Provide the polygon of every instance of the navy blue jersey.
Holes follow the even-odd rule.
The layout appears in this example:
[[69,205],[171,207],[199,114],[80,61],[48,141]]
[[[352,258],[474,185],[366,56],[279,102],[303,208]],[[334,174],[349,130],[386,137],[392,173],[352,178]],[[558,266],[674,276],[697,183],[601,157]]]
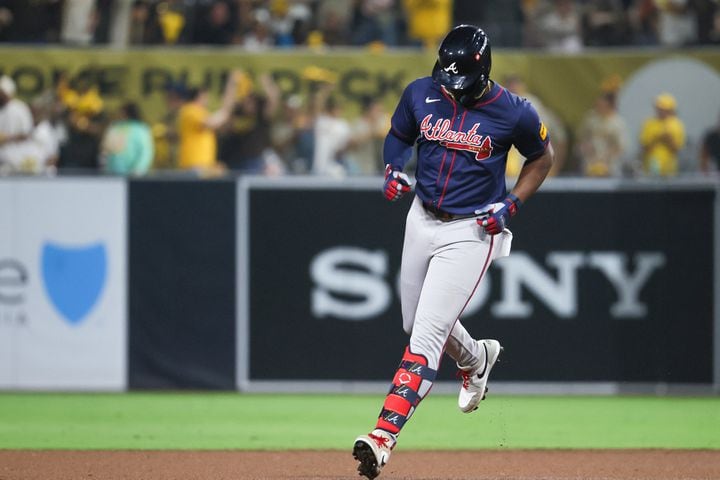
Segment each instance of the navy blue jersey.
[[[529,162],[544,154],[549,140],[549,136],[536,111],[527,100],[511,93],[496,83],[471,109],[457,102],[428,76],[414,81],[407,86],[392,117],[390,134],[409,144],[417,144],[416,195],[424,202],[444,211],[455,214],[469,214],[489,204],[502,201],[507,195],[505,180],[507,154],[513,144]],[[395,154],[393,158],[384,158],[395,170],[402,170],[407,158]]]

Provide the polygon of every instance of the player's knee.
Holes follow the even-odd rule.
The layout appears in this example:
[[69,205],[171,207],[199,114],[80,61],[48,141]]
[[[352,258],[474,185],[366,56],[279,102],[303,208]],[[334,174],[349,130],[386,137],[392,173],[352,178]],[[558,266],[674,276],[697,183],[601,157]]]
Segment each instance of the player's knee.
[[[439,323],[440,322],[422,322],[421,327],[413,329],[412,334],[413,338],[429,345],[437,343],[443,345],[450,332],[451,326]],[[415,325],[421,325],[416,320]]]

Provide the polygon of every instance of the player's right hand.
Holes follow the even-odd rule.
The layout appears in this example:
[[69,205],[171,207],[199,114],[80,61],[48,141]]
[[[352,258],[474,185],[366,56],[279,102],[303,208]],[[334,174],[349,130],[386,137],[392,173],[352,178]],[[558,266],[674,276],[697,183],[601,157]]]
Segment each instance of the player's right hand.
[[395,201],[402,197],[403,195],[411,190],[411,182],[408,176],[404,173],[398,170],[393,170],[391,165],[386,165],[385,174],[385,179],[383,191],[385,198],[390,201]]

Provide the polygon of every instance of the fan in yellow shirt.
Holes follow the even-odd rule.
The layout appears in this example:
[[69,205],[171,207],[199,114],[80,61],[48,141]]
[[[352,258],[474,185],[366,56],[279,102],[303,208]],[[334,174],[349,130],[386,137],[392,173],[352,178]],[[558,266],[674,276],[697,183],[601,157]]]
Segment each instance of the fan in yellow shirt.
[[424,46],[430,49],[436,49],[440,41],[450,28],[452,20],[453,0],[403,0],[404,9],[408,23],[408,33],[411,38],[423,42]]
[[208,91],[201,89],[191,89],[188,95],[188,102],[181,107],[178,113],[178,132],[180,141],[178,166],[182,169],[194,169],[204,173],[215,173],[222,169],[217,160],[217,141],[215,132],[226,123],[235,104],[237,89],[237,82],[242,74],[235,72],[228,78],[220,109],[212,113],[208,108]]
[[643,125],[640,135],[640,141],[643,151],[643,169],[647,174],[666,176],[672,176],[678,174],[678,152],[685,146],[685,129],[683,123],[676,115],[677,104],[675,98],[666,92],[655,98],[656,116],[647,119]]

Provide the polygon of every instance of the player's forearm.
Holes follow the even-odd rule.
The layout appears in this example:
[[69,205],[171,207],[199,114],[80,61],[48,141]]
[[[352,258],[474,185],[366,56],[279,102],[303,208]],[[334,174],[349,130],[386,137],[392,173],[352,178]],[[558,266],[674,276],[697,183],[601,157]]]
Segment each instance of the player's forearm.
[[391,165],[393,170],[402,170],[409,159],[412,153],[413,144],[409,144],[391,132],[386,137],[383,149],[384,164]]
[[524,164],[512,193],[518,197],[524,204],[537,190],[544,181],[553,165],[554,157],[554,151],[551,144],[548,144],[547,148],[542,156],[530,162]]

